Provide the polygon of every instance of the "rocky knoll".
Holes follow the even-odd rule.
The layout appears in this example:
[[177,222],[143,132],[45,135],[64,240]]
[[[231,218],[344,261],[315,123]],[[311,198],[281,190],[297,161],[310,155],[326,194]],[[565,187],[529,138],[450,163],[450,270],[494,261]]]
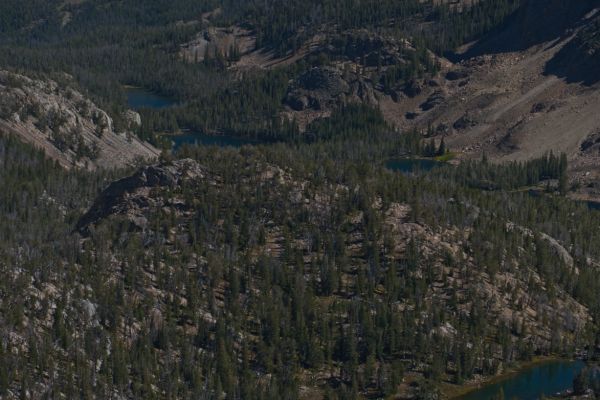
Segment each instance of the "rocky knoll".
[[176,161],[169,165],[146,166],[133,175],[112,183],[103,191],[89,211],[81,218],[77,226],[79,230],[86,231],[92,225],[112,215],[123,215],[135,226],[141,229],[146,228],[148,221],[144,213],[152,209],[159,209],[167,205],[160,197],[152,196],[150,191],[154,188],[166,190],[176,188],[191,180],[205,178],[205,173],[202,167],[192,160],[187,159]]
[[140,119],[137,113],[129,111],[122,116],[126,126],[118,130],[112,118],[79,92],[50,80],[37,80],[5,71],[0,71],[0,132],[13,134],[43,150],[50,157],[66,168],[76,167],[89,169],[102,168],[116,168],[135,164],[137,160],[156,158],[160,152],[152,146],[138,139],[133,132],[140,125]]
[[363,102],[374,106],[378,104],[372,84],[354,74],[344,77],[343,73],[337,69],[316,67],[303,74],[293,83],[285,100],[286,104],[296,111],[301,111],[309,109],[326,111],[333,109],[342,104],[349,102]]
[[[391,99],[397,103],[408,97],[415,97],[423,91],[422,85],[431,87],[439,85],[435,82],[414,80],[412,76],[418,69],[427,76],[436,69],[439,61],[432,53],[420,52],[408,41],[376,34],[363,30],[350,30],[340,34],[329,33],[321,35],[328,40],[322,40],[313,46],[311,52],[304,55],[306,57],[320,57],[328,60],[325,64],[313,67],[291,81],[283,102],[286,107],[285,115],[298,121],[302,131],[313,120],[330,116],[333,111],[348,104],[364,104],[376,108],[382,106],[381,99]],[[431,104],[430,109],[440,103]]]
[[[322,286],[329,279],[327,266],[316,268],[324,260],[318,237],[335,237],[338,275],[330,284],[337,288],[321,295],[318,301],[327,304],[339,302],[360,302],[366,275],[381,273],[388,278],[369,286],[378,302],[388,297],[390,272],[375,272],[383,265],[397,265],[395,272],[405,282],[425,280],[429,283],[419,288],[418,301],[408,296],[399,298],[393,305],[394,313],[415,319],[414,323],[429,336],[438,338],[451,347],[461,342],[466,321],[479,321],[485,332],[480,341],[468,344],[477,358],[489,357],[485,364],[498,368],[524,351],[544,353],[561,346],[576,346],[590,320],[588,311],[568,294],[543,278],[526,255],[503,259],[500,272],[492,273],[473,254],[474,243],[481,240],[471,230],[452,227],[434,227],[413,217],[413,207],[404,203],[384,203],[380,197],[366,198],[358,209],[344,206],[361,190],[330,183],[312,184],[275,165],[244,161],[225,177],[224,170],[205,168],[190,158],[143,168],[133,175],[112,184],[100,195],[88,213],[79,221],[78,228],[85,236],[107,224],[118,230],[122,241],[142,243],[149,255],[156,244],[164,245],[175,257],[182,251],[204,269],[210,269],[211,263],[193,249],[204,248],[236,258],[235,249],[243,248],[246,255],[239,271],[256,268],[268,257],[276,262],[281,270],[294,269],[304,276],[304,282],[320,281]],[[215,308],[204,310],[200,325],[182,327],[182,333],[195,332],[207,321],[214,321],[219,309],[227,305],[223,299],[231,282],[224,276],[222,281],[213,282],[217,299]],[[524,243],[530,240],[532,232],[515,229],[508,223],[505,233]],[[236,335],[236,347],[253,346],[254,335],[241,329]],[[155,292],[157,298],[179,298],[182,304],[192,301],[180,293]],[[338,220],[341,228],[336,234],[324,221]],[[425,367],[415,363],[409,373],[419,376]],[[567,251],[553,240],[550,244],[564,252],[565,263],[571,259]],[[379,234],[372,235],[373,220],[382,222]],[[334,370],[327,379],[341,379]],[[473,219],[484,218],[486,214],[477,212]],[[261,284],[259,278],[253,278],[257,289]],[[503,337],[508,342],[498,343],[497,337]],[[201,247],[193,247],[201,236]],[[409,384],[403,390],[410,392]]]

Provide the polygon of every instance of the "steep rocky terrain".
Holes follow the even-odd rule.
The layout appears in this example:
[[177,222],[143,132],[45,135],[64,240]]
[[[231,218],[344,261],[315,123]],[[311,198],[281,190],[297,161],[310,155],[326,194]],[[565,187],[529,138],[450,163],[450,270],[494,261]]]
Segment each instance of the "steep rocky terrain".
[[[460,137],[456,142],[465,152],[486,151],[503,158],[524,159],[548,150],[563,151],[574,157],[581,142],[598,128],[593,109],[598,103],[596,82],[599,78],[597,70],[588,69],[588,78],[581,79],[570,78],[553,71],[553,64],[568,64],[585,68],[584,60],[598,58],[595,54],[584,48],[580,43],[586,31],[595,29],[595,18],[597,11],[591,4],[577,10],[564,4],[572,13],[561,13],[561,8],[556,4],[552,8],[547,4],[543,9],[558,21],[550,24],[546,18],[542,21],[552,27],[562,27],[560,34],[545,36],[538,41],[527,42],[523,49],[494,47],[486,52],[477,50],[481,54],[472,56],[467,55],[455,68],[463,71],[464,79],[459,81],[457,86],[449,86],[454,99],[446,104],[444,109],[426,119],[430,123],[446,125]],[[509,21],[507,28],[499,34],[493,36],[494,40],[508,36],[535,38],[522,29],[515,33],[516,27],[529,26],[540,20],[532,9],[532,4],[526,4],[513,21]],[[479,120],[468,113],[478,113]],[[471,148],[465,148],[467,141],[471,142]],[[574,53],[567,57],[564,52]],[[460,122],[469,121],[467,126]],[[579,49],[569,51],[571,47]]]
[[[600,105],[598,36],[599,2],[595,0],[574,2],[559,0],[548,1],[528,0],[519,3],[519,7],[504,23],[473,43],[464,46],[446,59],[435,55],[419,44],[415,45],[408,39],[399,39],[385,30],[352,29],[340,32],[327,25],[320,26],[305,37],[300,27],[297,33],[302,38],[294,52],[278,57],[269,48],[255,49],[249,40],[253,32],[230,27],[227,34],[206,33],[226,57],[233,42],[244,44],[229,68],[236,71],[251,68],[270,68],[302,62],[318,64],[291,80],[283,102],[284,109],[281,115],[298,123],[302,132],[316,119],[329,117],[335,109],[350,103],[360,103],[381,109],[387,120],[401,130],[417,128],[437,137],[446,137],[451,149],[464,158],[479,157],[484,153],[494,161],[523,160],[539,156],[549,151],[566,152],[572,162],[573,183],[585,187],[598,180],[592,167],[598,160],[580,146],[600,130],[600,121],[595,109]],[[450,9],[460,13],[470,9],[472,2],[451,2]],[[426,31],[433,28],[426,23],[428,17],[424,14],[423,21],[407,21],[407,25],[416,24]]]
[[[581,44],[589,36],[588,44],[593,47],[595,26],[596,4],[583,2],[576,7],[558,2],[544,2],[544,6],[535,7],[534,2],[525,2],[520,11],[508,21],[505,29],[494,33],[468,48],[455,65],[446,63],[442,80],[446,101],[441,101],[434,107],[422,107],[437,89],[426,90],[414,102],[403,104],[402,110],[411,113],[413,122],[407,122],[394,106],[389,106],[387,116],[402,126],[434,124],[441,127],[439,132],[450,136],[460,151],[479,154],[483,151],[502,157],[522,159],[542,153],[554,147],[555,151],[565,151],[572,155],[576,153],[580,142],[597,128],[597,121],[585,119],[595,117],[587,108],[598,105],[596,82],[598,78],[597,70],[587,68],[588,77],[584,79],[560,78],[568,73],[559,74],[553,64],[585,67],[585,60],[595,60],[597,56],[592,48],[588,49]],[[535,29],[542,34],[539,38],[528,33],[528,29],[542,23],[551,30]],[[540,8],[549,16],[540,18],[537,12]],[[527,38],[527,41],[517,42],[518,38]],[[547,125],[548,129],[542,128],[541,123]],[[509,43],[513,47],[501,47]],[[565,6],[569,13],[563,13]]]
[[397,103],[389,99],[379,102],[387,119],[404,128],[418,127],[423,130],[433,126],[433,135],[445,138],[450,147],[462,157],[481,157],[483,153],[496,161],[525,160],[550,151],[566,153],[571,161],[573,183],[583,187],[594,185],[598,178],[594,166],[600,161],[589,145],[600,129],[600,117],[597,112],[600,106],[600,77],[598,43],[598,14],[600,3],[594,1],[572,2],[543,2],[529,1],[524,3],[519,11],[507,21],[505,27],[493,32],[478,42],[464,48],[454,64],[445,64],[438,81],[441,87],[428,87],[425,80],[419,85],[425,89],[412,99]]
[[142,125],[140,115],[132,111],[127,111],[122,117],[125,126],[117,128],[109,115],[80,93],[50,80],[34,80],[24,76],[0,70],[0,132],[13,134],[43,150],[50,157],[66,168],[76,167],[89,169],[102,168],[116,168],[133,165],[140,160],[155,159],[159,153],[153,146],[140,140],[134,132]]
[[[600,213],[568,196],[590,199],[600,195],[599,0],[160,0],[78,1],[8,0],[0,4],[0,70],[0,80],[0,399],[56,399],[352,400],[389,398],[434,400],[539,358],[600,358]],[[251,137],[265,141],[242,147],[183,146],[158,158],[158,150],[140,140],[184,131]],[[173,107],[126,111],[122,88],[126,83],[173,99]],[[428,157],[454,158],[451,163],[438,163]]]
[[[393,303],[391,318],[413,318],[418,330],[451,346],[461,336],[467,320],[480,320],[486,333],[471,345],[489,357],[480,371],[501,370],[504,362],[525,351],[543,353],[561,346],[572,346],[580,341],[591,321],[587,310],[567,294],[544,281],[526,256],[502,260],[501,272],[489,274],[472,255],[473,241],[480,240],[474,232],[453,227],[436,227],[414,220],[414,210],[406,203],[383,203],[379,197],[365,199],[367,205],[356,208],[344,206],[360,189],[326,183],[318,185],[298,178],[291,170],[240,160],[245,166],[234,176],[227,177],[190,159],[170,163],[146,167],[131,176],[109,185],[79,222],[78,229],[88,237],[110,228],[123,241],[143,244],[140,251],[149,255],[156,246],[165,246],[175,259],[185,255],[190,269],[197,271],[202,298],[215,299],[202,306],[192,298],[189,286],[144,288],[126,294],[133,298],[147,291],[158,305],[174,296],[183,311],[192,303],[197,305],[193,312],[202,318],[181,320],[172,328],[184,335],[197,335],[204,324],[214,324],[220,313],[230,313],[233,300],[246,310],[234,336],[233,347],[253,349],[250,358],[260,365],[261,333],[252,327],[260,312],[250,305],[260,299],[259,289],[265,285],[264,262],[274,263],[315,288],[320,295],[311,300],[323,312],[332,304],[361,303],[361,295],[376,302],[387,301],[395,290],[393,281],[427,281],[416,298],[402,297]],[[329,381],[346,379],[342,365],[334,361],[333,367],[319,364],[299,374],[301,387],[307,386],[303,398],[313,398],[314,391]],[[197,250],[210,248],[210,253],[223,254],[243,250],[245,257],[234,263],[234,270],[221,278],[209,276],[215,265],[214,257]],[[413,359],[406,367],[407,384],[401,384],[398,390],[408,396],[416,390],[407,383],[429,374],[428,359],[419,364],[409,348],[404,348],[404,360]],[[316,235],[322,237],[335,236],[339,267],[318,267],[328,258]],[[180,274],[172,265],[150,265],[139,265],[147,282],[158,282],[160,273]],[[507,221],[506,232],[524,245],[535,236],[532,231],[517,227]],[[231,298],[231,273],[244,277],[246,288],[237,301]],[[574,267],[568,252],[546,234],[544,239],[561,254],[568,269]],[[144,323],[122,327],[127,342],[136,340]],[[324,221],[339,220],[342,233],[331,232]],[[381,230],[373,239],[369,226],[375,220],[381,221]],[[324,268],[340,268],[334,283]],[[482,213],[474,206],[471,210],[474,225]],[[154,312],[164,316],[166,304],[157,306]],[[389,268],[378,271],[372,257]],[[227,200],[253,207],[239,209]],[[290,221],[304,221],[290,230]],[[502,335],[509,335],[502,345],[498,340]],[[443,373],[454,374],[453,366]],[[214,300],[213,309],[205,307]]]

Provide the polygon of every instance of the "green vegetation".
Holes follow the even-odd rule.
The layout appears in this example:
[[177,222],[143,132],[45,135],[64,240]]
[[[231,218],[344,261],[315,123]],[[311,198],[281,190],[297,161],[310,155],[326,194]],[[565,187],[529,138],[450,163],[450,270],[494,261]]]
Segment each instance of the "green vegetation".
[[[11,1],[0,3],[2,37],[0,41],[0,67],[47,74],[60,81],[64,72],[73,75],[81,87],[91,95],[98,104],[116,118],[126,107],[122,84],[134,85],[175,98],[181,105],[172,109],[144,115],[145,127],[141,132],[143,138],[158,143],[155,131],[168,131],[183,127],[214,133],[227,133],[271,140],[292,140],[299,130],[293,121],[282,123],[279,116],[289,80],[311,66],[327,63],[340,55],[320,53],[290,68],[269,72],[245,74],[240,81],[226,70],[229,61],[197,63],[184,62],[178,53],[180,45],[190,41],[205,28],[200,15],[219,7],[221,11],[213,16],[213,23],[222,25],[239,24],[250,27],[257,35],[257,46],[275,49],[281,56],[293,52],[314,34],[324,31],[332,34],[368,28],[399,39],[409,38],[415,49],[414,53],[407,53],[408,63],[385,68],[380,77],[384,92],[413,78],[436,73],[437,67],[426,52],[428,47],[443,52],[496,26],[515,8],[518,2],[514,0],[486,0],[461,13],[449,6],[436,6],[416,0],[356,1],[292,1],[188,0],[112,1],[106,6],[103,1],[93,0],[63,4],[57,1]],[[421,29],[420,25],[424,20],[436,22],[426,26],[435,28]],[[377,53],[376,65],[381,64],[381,54]]]
[[[387,30],[391,29],[401,34],[417,35],[418,31],[435,50],[442,51],[449,50],[492,29],[521,4],[519,0],[489,0],[481,2],[461,13],[450,5],[433,6],[430,2],[415,0],[370,0],[357,2],[353,0],[332,0],[286,1],[282,0],[252,1],[229,0],[224,9],[229,11],[230,21],[242,19],[251,23],[258,33],[258,45],[271,47],[281,54],[296,51],[303,42],[323,30],[323,26],[334,26],[340,31],[365,28]],[[418,26],[418,19],[425,19],[436,22],[435,29],[422,31]]]
[[[543,350],[527,339],[527,328],[490,324],[476,292],[447,288],[458,297],[444,304],[428,298],[426,287],[448,281],[436,273],[416,274],[439,257],[452,269],[467,261],[445,254],[425,256],[412,241],[401,260],[386,256],[389,234],[373,201],[379,197],[385,206],[395,202],[412,205],[412,219],[439,231],[453,227],[470,230],[468,252],[475,265],[490,276],[505,273],[527,273],[504,259],[532,266],[550,289],[545,295],[554,296],[562,289],[588,306],[596,319],[600,314],[598,275],[585,265],[585,257],[600,257],[596,243],[600,238],[600,215],[563,198],[533,198],[525,194],[472,189],[472,180],[486,177],[500,189],[528,184],[561,172],[561,159],[550,155],[530,163],[495,167],[483,161],[415,177],[389,172],[369,162],[353,160],[350,148],[364,148],[356,157],[379,159],[389,153],[380,151],[377,139],[361,138],[290,145],[282,144],[236,150],[186,147],[178,157],[192,157],[224,180],[216,188],[209,179],[171,189],[158,196],[182,196],[192,206],[189,220],[164,212],[151,213],[147,232],[138,234],[130,222],[117,216],[99,225],[81,247],[72,227],[109,177],[104,174],[64,172],[38,152],[9,138],[0,138],[0,182],[4,188],[0,211],[0,280],[2,328],[22,334],[29,346],[27,358],[1,348],[0,390],[18,390],[18,382],[46,382],[44,375],[54,375],[52,390],[72,396],[100,396],[117,391],[138,398],[196,397],[201,394],[225,392],[227,398],[295,398],[308,373],[326,372],[333,379],[314,383],[332,398],[353,398],[368,393],[384,396],[394,394],[405,372],[424,362],[427,366],[420,384],[424,394],[444,378],[460,383],[477,373],[494,374],[498,364],[477,362],[494,359],[498,348],[507,362],[530,358],[536,351],[567,354],[595,339],[592,331],[572,341],[556,341]],[[291,180],[309,178],[312,189],[326,193],[331,182],[360,190],[342,195],[320,219],[304,208],[286,206],[286,192],[295,188],[286,184],[260,184],[260,165],[281,165],[293,172]],[[579,276],[553,256],[546,242],[505,229],[508,221],[557,238],[578,257]],[[281,255],[252,255],[274,232],[269,219],[282,229]],[[347,246],[358,227],[366,240],[359,253],[352,253]],[[448,323],[458,331],[455,339],[430,334],[430,330]],[[189,236],[173,241],[155,240],[183,226]],[[49,291],[57,291],[37,306],[32,290]],[[47,317],[52,321],[49,328],[29,329],[28,324]],[[358,226],[348,223],[347,217],[361,211],[365,217]],[[309,238],[310,250],[301,250],[292,244],[301,238]],[[462,304],[472,304],[470,317],[453,311]],[[397,142],[397,151],[409,152],[410,141]],[[396,304],[412,304],[412,311],[398,312]],[[543,290],[534,282],[528,282],[531,294]],[[481,211],[475,221],[469,216],[475,206]]]
[[[559,156],[549,153],[540,158],[524,162],[512,162],[500,166],[489,163],[485,157],[480,161],[464,161],[457,167],[453,169],[446,169],[439,172],[440,177],[454,181],[458,181],[462,184],[470,187],[488,190],[508,190],[534,186],[542,181],[557,180],[561,183],[560,192],[566,192],[567,159],[565,153]],[[429,144],[430,149],[425,153],[433,156],[439,154],[439,149],[433,155]]]
[[[443,139],[424,142],[422,132],[396,132],[375,108],[350,102],[334,107],[330,117],[311,121],[301,136],[296,122],[279,118],[290,82],[310,68],[349,58],[373,69],[372,83],[386,92],[437,71],[426,48],[442,53],[495,27],[520,4],[512,0],[485,0],[464,11],[420,1],[150,0],[60,2],[1,2],[0,6],[0,66],[72,83],[65,73],[114,116],[125,110],[124,84],[136,85],[177,99],[176,107],[142,111],[141,137],[157,143],[156,133],[186,128],[256,137],[270,144],[232,149],[184,146],[177,154],[162,154],[163,164],[104,188],[133,171],[65,171],[34,148],[0,133],[0,397],[45,398],[228,399],[300,399],[305,387],[330,400],[394,397],[410,372],[415,398],[434,398],[442,381],[461,385],[476,374],[494,375],[501,366],[543,355],[569,356],[584,348],[593,355],[599,340],[600,278],[593,266],[600,258],[600,213],[567,199],[566,157],[552,154],[527,162],[496,165],[484,159],[410,175],[385,170],[384,163],[394,157],[432,157],[445,162],[453,156]],[[266,71],[232,74],[225,59],[186,63],[178,55],[179,47],[204,30],[201,14],[218,8],[213,23],[245,25],[256,33],[258,44],[287,56],[316,33],[333,31],[332,51],[312,56],[293,65]],[[345,31],[365,29],[410,39],[412,50],[401,49],[408,62],[385,67],[378,51],[372,60],[362,60],[370,41]],[[78,141],[76,133],[51,136],[57,148],[93,158],[95,150]],[[542,184],[555,189],[537,198],[520,190]],[[96,224],[81,226],[82,217],[91,206],[100,216]],[[45,127],[60,126],[60,120],[50,115],[36,118]],[[0,115],[10,116],[13,110],[1,104]],[[194,161],[176,164],[172,160],[187,158]],[[516,317],[502,319],[505,310]]]

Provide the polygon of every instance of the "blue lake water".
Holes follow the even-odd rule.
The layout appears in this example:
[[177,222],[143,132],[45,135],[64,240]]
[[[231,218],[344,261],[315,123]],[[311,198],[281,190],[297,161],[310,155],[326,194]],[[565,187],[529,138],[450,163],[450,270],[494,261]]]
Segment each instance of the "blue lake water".
[[459,398],[461,400],[488,400],[493,398],[503,392],[506,400],[518,399],[519,400],[536,400],[540,398],[542,394],[546,396],[552,395],[572,388],[574,378],[586,365],[581,361],[553,361],[534,366],[526,369],[499,382],[484,387]]
[[127,87],[125,90],[127,97],[128,106],[132,109],[137,110],[143,108],[161,109],[170,107],[176,104],[175,100],[162,96],[158,95],[142,88],[137,88]]
[[445,164],[431,159],[409,158],[390,159],[386,164],[386,168],[396,171],[406,173],[412,173],[427,172],[435,168],[443,166]]
[[198,132],[191,131],[183,134],[170,137],[173,143],[173,149],[176,150],[185,144],[192,145],[218,146],[221,147],[241,147],[245,145],[255,145],[260,143],[260,142],[249,139],[231,136],[219,136],[209,135]]
[[[169,137],[173,144],[173,150],[176,150],[185,144],[192,145],[218,146],[221,147],[240,147],[244,145],[252,145],[262,143],[258,141],[234,136],[223,136],[209,135],[199,132],[193,131],[189,131],[182,134]],[[171,107],[177,104],[175,101],[169,98],[155,94],[147,90],[140,88],[125,87],[128,105],[132,109],[137,110],[142,108],[161,109]]]
[[599,210],[600,212],[600,202],[590,201],[588,201],[586,202],[589,208],[593,210]]

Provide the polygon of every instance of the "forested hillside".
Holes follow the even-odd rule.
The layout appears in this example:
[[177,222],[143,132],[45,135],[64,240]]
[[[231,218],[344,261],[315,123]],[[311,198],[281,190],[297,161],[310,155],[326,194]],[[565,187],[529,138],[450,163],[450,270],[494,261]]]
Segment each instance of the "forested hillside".
[[[586,0],[571,8],[564,0],[549,0],[541,9],[539,0],[424,1],[420,0],[90,0],[68,1],[0,1],[0,399],[147,399],[268,400],[445,399],[520,367],[552,359],[581,359],[593,364],[600,356],[600,212],[593,198],[600,193],[598,103],[598,0]],[[162,101],[161,105],[135,105],[128,96],[132,91]],[[524,39],[505,47],[497,44],[516,35]]]
[[403,176],[366,163],[335,160],[336,147],[321,149],[315,144],[292,149],[280,146],[231,150],[189,148],[177,157],[189,158],[146,168],[107,187],[84,216],[107,175],[66,172],[44,160],[41,154],[9,138],[2,138],[3,227],[2,232],[2,353],[0,388],[9,399],[28,389],[31,394],[64,393],[69,397],[101,398],[113,393],[136,398],[217,398],[221,392],[228,398],[336,398],[377,397],[400,393],[422,397],[436,391],[440,382],[462,383],[477,374],[494,374],[502,363],[528,359],[537,354],[571,354],[594,343],[598,304],[596,264],[600,256],[594,243],[600,235],[597,212],[560,198],[533,198],[524,194],[471,189],[476,170],[499,187],[515,187],[534,182],[515,180],[517,176],[556,176],[563,167],[556,157],[504,169],[480,163],[427,176]]
[[[353,0],[333,1],[292,1],[270,0],[265,2],[261,1],[230,1],[223,7],[227,16],[227,9],[233,20],[246,19],[258,30],[258,46],[269,46],[281,53],[297,50],[303,41],[327,27],[332,26],[341,31],[365,28],[372,30],[389,30],[397,34],[408,34],[422,36],[436,51],[445,51],[474,38],[496,26],[520,4],[518,0],[495,0],[476,2],[426,2],[415,0],[396,1],[392,0],[377,1],[371,0],[359,2]],[[419,25],[424,19],[435,24],[424,29]]]
[[[210,25],[235,25],[248,26],[254,36],[256,49],[273,50],[280,55],[292,54],[314,35],[348,32],[364,28],[400,39],[407,39],[423,51],[427,48],[440,52],[446,51],[491,29],[518,6],[515,0],[490,0],[463,7],[430,4],[418,1],[361,2],[357,3],[286,1],[249,2],[245,1],[201,1],[179,0],[175,2],[160,0],[140,2],[127,1],[111,2],[90,0],[71,4],[45,2],[40,6],[26,0],[26,12],[17,6],[18,2],[5,2],[0,7],[6,33],[0,41],[0,65],[9,68],[32,70],[49,74],[66,72],[75,76],[80,85],[102,106],[118,114],[125,108],[122,84],[136,85],[185,101],[183,108],[175,111],[178,124],[174,124],[172,115],[153,116],[149,118],[162,122],[148,126],[148,130],[159,128],[172,130],[182,126],[212,131],[231,131],[235,134],[284,138],[296,131],[293,125],[281,132],[281,124],[272,122],[280,118],[288,80],[324,61],[318,57],[306,60],[287,72],[250,74],[240,83],[224,69],[232,61],[221,55],[222,59],[196,64],[185,63],[178,55],[179,46],[191,40]],[[386,88],[395,82],[403,83],[414,77],[417,70],[433,72],[429,58],[422,55],[412,63],[410,72],[399,68],[387,68],[381,79]],[[201,15],[218,7],[219,12],[206,21]]]

